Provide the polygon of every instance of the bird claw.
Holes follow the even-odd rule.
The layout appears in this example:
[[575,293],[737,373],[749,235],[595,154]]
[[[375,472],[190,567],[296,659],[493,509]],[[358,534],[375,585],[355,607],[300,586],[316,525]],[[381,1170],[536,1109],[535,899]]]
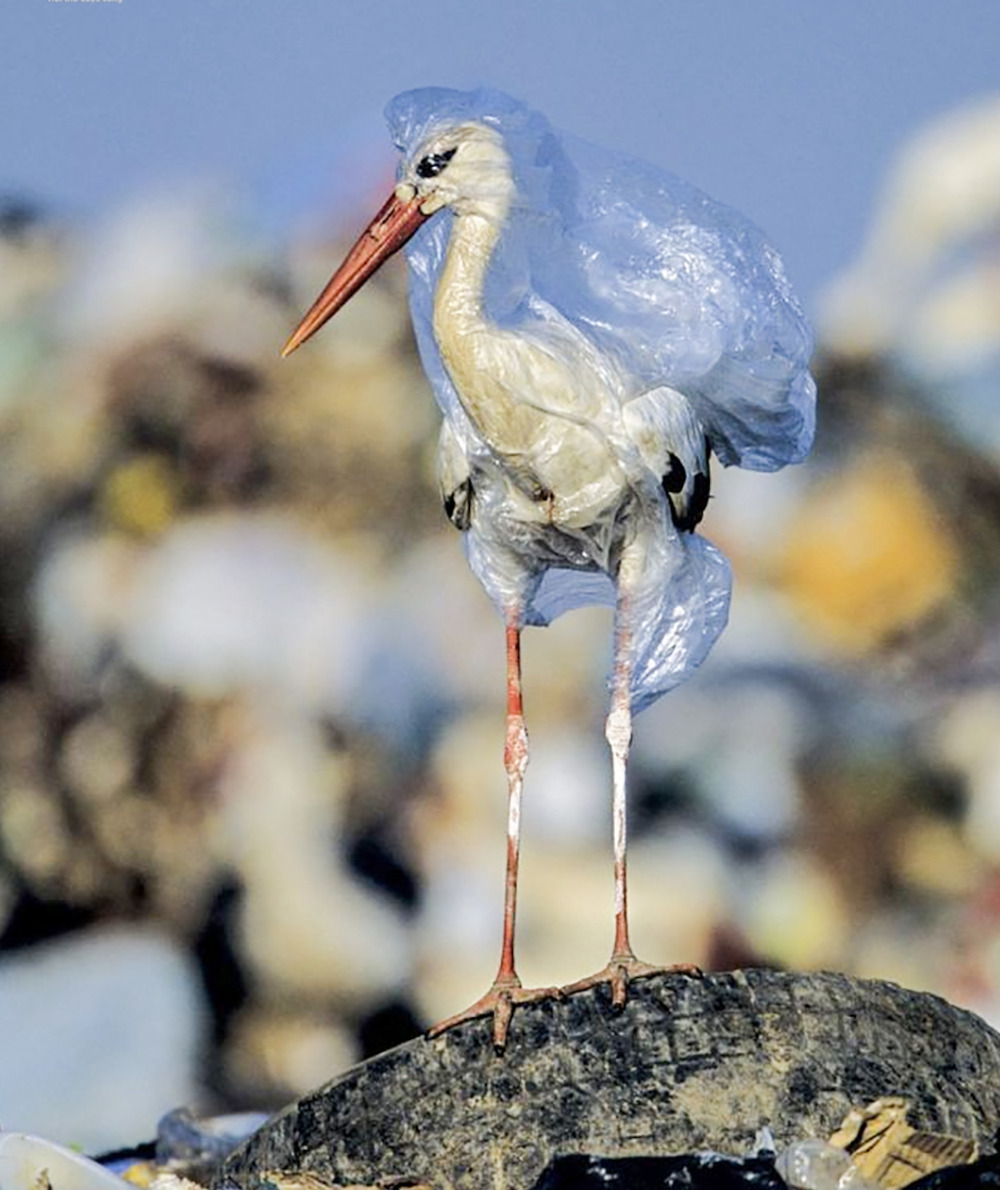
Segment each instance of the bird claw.
[[434,1025],[427,1032],[428,1038],[434,1038],[459,1025],[482,1016],[492,1015],[492,1043],[496,1054],[502,1054],[506,1047],[509,1025],[516,1005],[551,999],[562,1000],[565,995],[564,989],[557,987],[523,988],[518,981],[497,981],[486,994],[465,1010]]
[[695,964],[684,963],[662,966],[651,965],[635,958],[633,954],[613,955],[606,968],[562,988],[564,995],[569,996],[604,983],[610,984],[612,1009],[617,1012],[623,1010],[627,1001],[629,984],[638,979],[668,973],[679,973],[694,977],[701,977],[703,973]]

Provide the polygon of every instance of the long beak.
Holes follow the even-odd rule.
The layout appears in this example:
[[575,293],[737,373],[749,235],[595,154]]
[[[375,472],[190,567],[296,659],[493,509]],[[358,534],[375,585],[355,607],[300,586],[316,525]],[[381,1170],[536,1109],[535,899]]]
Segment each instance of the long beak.
[[420,210],[419,198],[404,199],[393,193],[364,231],[282,349],[281,356],[286,357],[324,325],[392,254],[399,250],[429,216]]

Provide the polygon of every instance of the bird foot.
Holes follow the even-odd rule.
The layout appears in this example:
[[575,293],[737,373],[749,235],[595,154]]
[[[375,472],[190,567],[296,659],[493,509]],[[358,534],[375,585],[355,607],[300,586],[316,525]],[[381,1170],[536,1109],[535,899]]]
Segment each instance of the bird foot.
[[613,954],[606,968],[562,988],[563,995],[569,996],[604,983],[610,984],[612,995],[612,1008],[616,1011],[622,1011],[627,1001],[628,985],[635,980],[654,975],[669,973],[680,973],[699,978],[703,974],[700,968],[693,964],[684,963],[667,966],[655,966],[639,960],[631,953]]
[[483,1016],[492,1015],[492,1042],[494,1050],[499,1054],[505,1050],[510,1020],[515,1006],[547,999],[564,999],[564,990],[558,987],[523,988],[516,976],[512,979],[497,979],[487,993],[465,1010],[434,1025],[427,1032],[428,1038],[434,1038],[462,1023]]

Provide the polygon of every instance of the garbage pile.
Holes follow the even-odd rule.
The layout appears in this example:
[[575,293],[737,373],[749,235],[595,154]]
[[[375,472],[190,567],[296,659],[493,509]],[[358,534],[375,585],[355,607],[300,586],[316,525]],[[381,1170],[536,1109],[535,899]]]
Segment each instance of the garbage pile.
[[[411,341],[401,270],[389,265],[308,349],[281,363],[276,352],[354,227],[276,247],[258,239],[232,204],[196,190],[125,205],[101,226],[77,226],[9,197],[0,208],[0,1020],[24,1022],[4,1042],[0,1102],[3,1125],[95,1149],[122,1144],[179,1101],[211,1111],[279,1104],[472,1001],[493,977],[503,867],[503,634],[440,507],[433,471],[437,418]],[[845,970],[929,989],[1000,1022],[1000,645],[996,578],[1000,555],[1000,276],[995,265],[1000,204],[995,103],[932,128],[904,160],[859,264],[831,292],[816,364],[822,414],[814,459],[774,476],[719,472],[703,530],[734,562],[732,623],[705,669],[638,719],[631,779],[633,937],[643,956],[719,969],[764,963]],[[526,781],[518,965],[532,984],[563,984],[603,964],[611,889],[609,770],[602,733],[609,613],[588,608],[524,639],[533,756]],[[970,200],[913,212],[929,176],[943,176]],[[73,1007],[79,1024],[57,1037],[44,1026]]]

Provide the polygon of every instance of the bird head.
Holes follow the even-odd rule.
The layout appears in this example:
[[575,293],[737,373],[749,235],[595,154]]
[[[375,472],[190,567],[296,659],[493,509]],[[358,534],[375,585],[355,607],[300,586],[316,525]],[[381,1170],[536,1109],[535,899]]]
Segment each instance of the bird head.
[[478,215],[500,225],[506,217],[515,189],[511,163],[499,132],[483,123],[465,122],[431,131],[404,160],[398,182],[391,196],[371,221],[283,348],[282,355],[287,356],[331,318],[386,260],[400,249],[426,220],[447,206],[460,216]]
[[429,216],[447,205],[460,215],[479,215],[501,222],[506,215],[515,188],[510,159],[504,147],[501,133],[485,124],[469,122],[431,133],[404,161],[396,191],[397,196],[415,196],[422,214]]

